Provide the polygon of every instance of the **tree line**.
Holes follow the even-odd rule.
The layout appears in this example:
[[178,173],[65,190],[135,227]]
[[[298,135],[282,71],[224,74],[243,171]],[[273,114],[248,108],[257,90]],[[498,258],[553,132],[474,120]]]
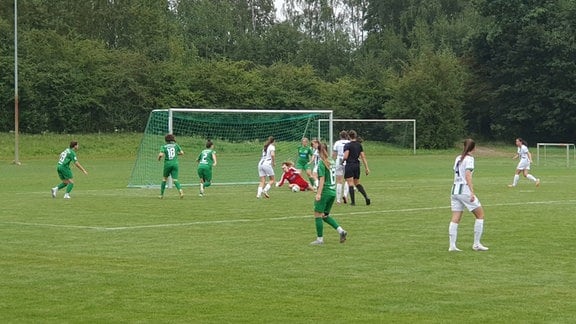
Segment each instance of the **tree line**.
[[[576,133],[576,41],[576,1],[565,0],[286,0],[281,8],[275,8],[273,0],[18,0],[18,49],[20,128],[22,132],[88,133],[92,132],[143,131],[151,109],[174,107],[277,109],[333,109],[337,118],[408,118],[418,120],[418,145],[423,148],[447,148],[464,136],[507,141],[519,136],[531,141],[574,141]],[[14,130],[14,0],[0,2],[0,132]]]

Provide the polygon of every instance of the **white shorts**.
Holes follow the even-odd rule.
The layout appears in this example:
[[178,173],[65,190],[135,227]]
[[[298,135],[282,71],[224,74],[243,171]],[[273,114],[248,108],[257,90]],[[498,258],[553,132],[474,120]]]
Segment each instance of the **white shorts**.
[[451,211],[455,211],[457,212],[464,211],[464,208],[469,209],[467,210],[472,211],[479,207],[481,207],[481,204],[477,196],[473,202],[470,201],[470,195],[468,194],[454,194],[452,195],[451,196]]
[[258,168],[258,172],[260,177],[270,176],[274,176],[274,170],[271,165],[266,165],[259,165]]
[[517,170],[530,170],[530,162],[527,160],[520,160],[519,164],[518,162]]
[[344,171],[345,167],[342,163],[342,161],[339,157],[336,161],[335,175],[338,176],[344,176]]

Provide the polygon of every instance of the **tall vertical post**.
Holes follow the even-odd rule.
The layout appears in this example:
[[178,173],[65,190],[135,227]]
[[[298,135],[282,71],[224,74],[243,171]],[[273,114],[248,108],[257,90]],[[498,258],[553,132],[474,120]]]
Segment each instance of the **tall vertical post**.
[[18,17],[17,10],[17,0],[15,0],[14,3],[14,65],[15,63],[14,71],[15,91],[15,95],[14,99],[15,103],[14,112],[14,118],[15,124],[14,128],[15,138],[15,158],[13,163],[20,166],[19,153],[19,106],[18,83],[18,34],[17,25],[18,27],[17,18]]

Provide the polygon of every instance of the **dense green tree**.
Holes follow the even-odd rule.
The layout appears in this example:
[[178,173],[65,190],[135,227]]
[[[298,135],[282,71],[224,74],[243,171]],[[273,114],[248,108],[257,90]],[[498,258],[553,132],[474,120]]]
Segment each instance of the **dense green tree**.
[[252,59],[257,56],[261,43],[261,38],[274,22],[274,8],[272,0],[180,0],[176,2],[175,11],[179,21],[182,26],[186,43],[193,44],[201,56],[208,59],[221,58],[240,60]]
[[576,43],[573,38],[576,27],[576,4],[572,1],[553,1],[535,0],[527,1],[513,0],[507,1],[485,0],[478,3],[479,13],[491,19],[492,23],[486,26],[473,40],[472,53],[474,60],[471,64],[474,68],[476,83],[483,85],[469,103],[470,119],[474,119],[478,131],[490,131],[493,138],[511,138],[520,136],[529,139],[545,141],[572,141],[576,135],[576,96],[572,88],[576,81]]
[[439,53],[423,52],[412,61],[399,76],[387,80],[387,86],[391,98],[386,104],[384,110],[388,118],[409,118],[418,120],[417,135],[419,148],[440,149],[453,147],[454,143],[464,135],[465,124],[462,107],[464,103],[465,85],[467,78],[467,73],[450,50],[446,50]]
[[[421,146],[446,147],[463,133],[500,139],[517,136],[541,140],[573,141],[576,130],[575,93],[571,90],[576,81],[576,51],[575,47],[576,3],[571,0],[378,0],[287,0],[282,17],[275,17],[274,0],[19,0],[19,36],[21,129],[27,132],[53,131],[60,132],[138,130],[144,127],[150,109],[172,107],[206,107],[300,109],[316,108],[333,109],[340,118],[417,118]],[[14,93],[13,0],[0,1],[0,70],[0,131],[13,129]],[[468,78],[467,69],[474,72]]]

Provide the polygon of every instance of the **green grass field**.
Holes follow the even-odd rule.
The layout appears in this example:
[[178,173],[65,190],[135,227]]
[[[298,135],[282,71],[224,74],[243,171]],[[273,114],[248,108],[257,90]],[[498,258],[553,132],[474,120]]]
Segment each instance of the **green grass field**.
[[[55,166],[57,156],[71,138],[57,135],[24,137],[21,142],[22,166],[11,165],[14,155],[10,134],[0,135],[2,146],[0,202],[0,321],[4,323],[120,322],[157,323],[480,323],[576,323],[576,269],[574,261],[575,168],[565,166],[565,159],[533,167],[533,173],[543,181],[539,189],[523,178],[517,188],[508,189],[517,161],[509,158],[514,152],[514,146],[488,149],[481,145],[476,155],[475,189],[487,213],[483,242],[491,251],[472,252],[473,215],[466,212],[459,230],[460,253],[448,253],[449,194],[452,178],[452,163],[457,151],[419,152],[416,156],[367,151],[372,174],[361,179],[372,199],[372,206],[335,205],[332,214],[350,234],[346,244],[339,244],[336,232],[326,226],[324,246],[308,246],[315,237],[311,193],[293,193],[285,188],[273,188],[271,199],[255,200],[256,186],[210,186],[204,199],[196,196],[196,188],[185,187],[186,197],[180,201],[175,189],[169,189],[164,200],[158,200],[158,189],[126,189],[139,139],[138,135],[80,136],[79,160],[90,172],[86,176],[74,168],[76,184],[71,200],[51,199],[50,188],[58,183]],[[219,160],[235,158],[220,154]]]

